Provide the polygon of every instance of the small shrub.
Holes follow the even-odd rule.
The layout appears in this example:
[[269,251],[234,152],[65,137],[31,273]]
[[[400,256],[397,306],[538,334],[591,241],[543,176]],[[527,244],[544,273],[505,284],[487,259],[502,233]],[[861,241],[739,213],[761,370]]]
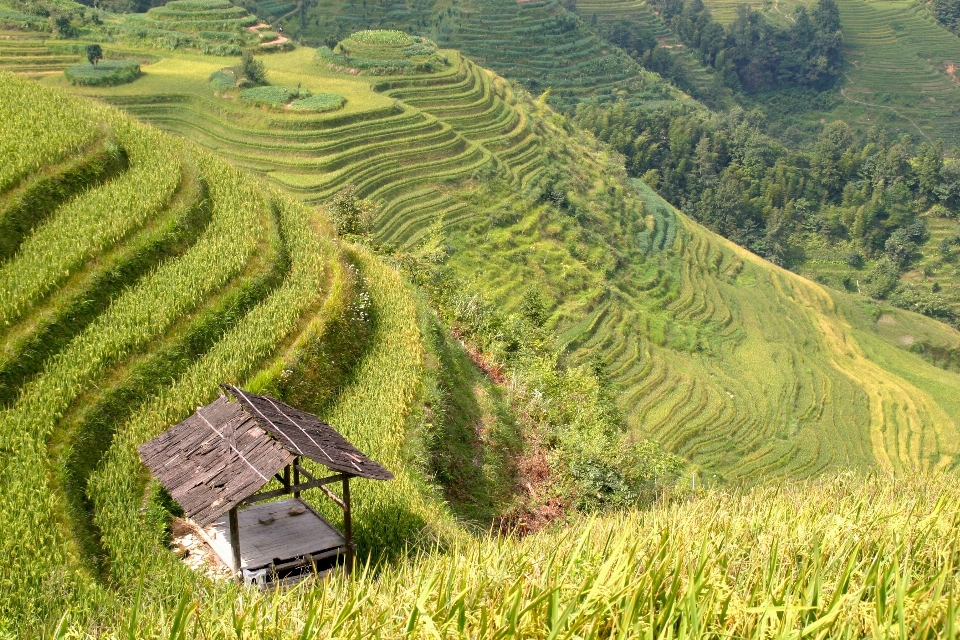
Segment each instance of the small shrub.
[[353,185],[349,185],[334,195],[327,208],[332,222],[338,235],[365,235],[370,232],[377,208],[375,204],[368,200],[359,198],[356,194],[357,188]]
[[862,268],[864,264],[864,258],[863,254],[858,251],[853,251],[846,256],[845,259],[846,264],[856,269]]
[[91,64],[81,64],[70,67],[64,71],[64,77],[74,85],[101,86],[112,86],[131,82],[137,79],[141,74],[140,63],[134,60],[106,60],[95,66]]
[[256,59],[249,51],[242,54],[240,66],[238,70],[240,75],[247,79],[252,84],[257,85],[266,83],[266,71],[264,63]]
[[89,63],[94,66],[103,59],[103,52],[102,47],[98,44],[91,44],[84,49]]

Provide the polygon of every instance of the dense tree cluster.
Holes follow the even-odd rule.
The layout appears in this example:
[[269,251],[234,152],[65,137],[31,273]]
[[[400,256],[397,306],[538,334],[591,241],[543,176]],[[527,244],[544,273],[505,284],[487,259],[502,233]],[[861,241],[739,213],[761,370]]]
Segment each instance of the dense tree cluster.
[[960,33],[960,0],[932,0],[931,5],[931,9],[937,20],[956,33]]
[[893,290],[898,273],[911,261],[917,243],[925,240],[920,214],[934,207],[943,216],[960,210],[960,162],[945,162],[941,147],[925,142],[915,147],[907,136],[891,141],[883,131],[873,131],[866,143],[858,143],[847,123],[827,123],[814,146],[798,151],[788,150],[762,132],[762,115],[737,109],[725,114],[680,108],[657,111],[633,109],[620,102],[612,110],[585,104],[577,110],[575,121],[624,154],[629,171],[657,189],[667,199],[705,225],[774,262],[788,266],[803,260],[804,248],[812,244],[848,247],[850,265],[859,267],[866,258],[878,260],[879,270],[870,278],[872,295],[883,298]]
[[839,75],[843,60],[839,10],[834,0],[821,0],[810,14],[802,6],[798,8],[791,26],[785,28],[774,25],[761,14],[745,5],[739,6],[737,19],[727,28],[715,21],[701,0],[658,0],[660,14],[684,43],[699,54],[704,63],[717,70],[726,85],[735,90],[753,91],[788,86],[811,87],[821,89],[830,87]]

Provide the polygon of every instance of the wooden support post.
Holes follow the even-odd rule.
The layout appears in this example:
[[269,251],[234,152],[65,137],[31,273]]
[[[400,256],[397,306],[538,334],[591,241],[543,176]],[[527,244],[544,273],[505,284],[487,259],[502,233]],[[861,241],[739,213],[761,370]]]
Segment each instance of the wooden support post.
[[239,534],[238,513],[237,507],[233,507],[229,512],[229,518],[230,538],[233,560],[233,571],[238,580],[240,579],[240,574],[241,560]]
[[[296,485],[300,484],[300,473],[298,467],[300,463],[300,458],[299,456],[294,459],[293,464],[293,484]],[[293,494],[295,498],[300,498],[300,492],[296,490]]]
[[352,572],[354,559],[354,553],[352,539],[352,527],[351,510],[349,486],[349,476],[343,479],[343,495],[344,527],[345,540],[346,544],[345,567],[348,574]]
[[285,490],[289,491],[291,487],[291,465],[287,465],[284,469],[283,478],[283,485]]

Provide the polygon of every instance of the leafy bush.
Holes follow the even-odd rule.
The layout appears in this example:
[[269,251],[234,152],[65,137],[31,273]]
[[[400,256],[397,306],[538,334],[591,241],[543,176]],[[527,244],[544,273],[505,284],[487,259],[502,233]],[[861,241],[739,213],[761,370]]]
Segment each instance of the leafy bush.
[[251,84],[257,85],[266,83],[266,71],[264,63],[260,60],[258,60],[249,52],[244,52],[241,58],[241,62],[239,67],[236,71]]
[[401,51],[406,58],[412,58],[433,55],[437,50],[436,45],[428,40],[424,39],[422,42],[418,42],[402,48]]
[[330,111],[339,109],[345,104],[346,100],[342,95],[329,93],[318,93],[306,98],[293,101],[290,105],[291,109],[302,110],[306,110],[319,112]]
[[141,75],[140,63],[134,60],[106,60],[95,66],[88,64],[81,64],[70,67],[64,71],[65,78],[75,85],[101,85],[112,86],[131,82]]
[[358,198],[356,194],[357,188],[353,185],[349,185],[334,195],[327,208],[331,220],[338,235],[364,235],[369,234],[377,209],[376,205],[368,200]]
[[220,70],[213,73],[209,79],[209,84],[217,91],[228,91],[236,88],[236,77],[232,71]]

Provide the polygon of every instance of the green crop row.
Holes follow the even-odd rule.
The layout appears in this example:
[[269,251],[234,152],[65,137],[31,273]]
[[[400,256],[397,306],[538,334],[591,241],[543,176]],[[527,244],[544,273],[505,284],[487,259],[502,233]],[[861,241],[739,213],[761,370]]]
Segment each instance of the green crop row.
[[[218,383],[225,380],[241,383],[256,372],[258,366],[272,354],[301,322],[301,315],[326,295],[324,288],[329,261],[334,257],[335,248],[328,238],[321,238],[311,227],[305,209],[284,200],[277,200],[282,231],[291,266],[289,274],[283,283],[262,302],[251,310],[198,361],[161,394],[144,402],[127,423],[122,426],[99,468],[91,478],[90,492],[105,548],[110,558],[113,577],[122,584],[130,585],[145,571],[152,573],[160,584],[171,577],[188,578],[172,556],[154,553],[158,543],[155,532],[143,526],[144,518],[138,497],[142,491],[142,479],[138,472],[141,467],[136,447],[188,414],[198,405],[216,396]],[[142,560],[151,558],[151,564],[145,566]]]
[[64,347],[98,315],[103,312],[122,291],[154,269],[162,262],[182,255],[196,240],[209,221],[211,212],[206,186],[190,170],[167,210],[152,219],[130,239],[93,260],[4,336],[4,352],[0,360],[0,405],[11,405],[24,383],[41,371],[47,358]]
[[[114,130],[118,142],[128,153],[130,168],[121,177],[106,184],[100,189],[89,191],[69,202],[22,244],[16,257],[0,266],[0,322],[8,325],[26,311],[39,297],[52,290],[90,257],[111,246],[164,207],[180,180],[180,168],[176,146],[158,132],[130,126],[120,121]],[[35,157],[42,158],[43,147],[35,146],[29,152]]]
[[[96,128],[91,125],[91,116],[97,113],[96,109],[88,107],[78,110],[69,109],[72,101],[63,94],[52,92],[44,100],[38,101],[29,85],[14,81],[15,76],[0,70],[0,119],[5,125],[0,131],[0,155],[4,160],[0,165],[0,194],[14,186],[27,175],[38,170],[44,165],[56,163],[77,152],[93,141],[96,135]],[[44,126],[54,114],[64,126],[52,127]]]
[[[0,488],[4,552],[20,570],[2,578],[0,607],[6,616],[30,616],[40,607],[51,605],[36,595],[45,593],[52,573],[70,567],[68,541],[57,522],[58,498],[47,482],[32,477],[28,470],[42,468],[46,463],[46,442],[66,408],[104,369],[128,353],[142,347],[213,292],[242,267],[256,245],[264,204],[254,189],[245,184],[239,175],[201,158],[201,173],[209,184],[214,213],[210,225],[199,240],[181,258],[165,263],[115,300],[111,306],[47,364],[42,374],[25,386],[16,403],[2,413],[0,446],[15,463],[4,466]],[[138,135],[165,161],[170,162],[169,149],[151,131],[132,124],[128,127],[129,147],[135,147]],[[70,588],[77,578],[71,571],[63,587]]]

